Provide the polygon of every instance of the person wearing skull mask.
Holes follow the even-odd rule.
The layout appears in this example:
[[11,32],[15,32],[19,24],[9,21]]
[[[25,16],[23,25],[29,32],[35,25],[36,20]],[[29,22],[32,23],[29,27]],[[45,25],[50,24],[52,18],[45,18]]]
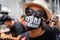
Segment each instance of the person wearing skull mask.
[[[47,26],[45,26],[43,27],[43,23],[46,24],[44,23],[48,20],[50,20],[51,16],[51,14],[48,9],[46,5],[43,4],[46,4],[44,1],[40,0],[37,1],[37,0],[34,1],[32,2],[34,3],[28,3],[24,4],[25,16],[24,15],[25,26],[26,26],[28,31],[22,34],[15,38],[15,39],[26,40],[55,40],[55,34],[52,32],[48,30],[45,30],[45,28],[43,28]],[[49,26],[46,28],[47,29]],[[37,5],[37,3],[38,3],[38,4]],[[40,5],[39,6],[39,4],[40,4]]]
[[[24,4],[25,15],[24,18],[26,27],[27,25],[28,31],[29,32],[24,33],[23,35],[22,33],[22,38],[20,39],[24,39],[29,40],[27,39],[32,40],[55,40],[55,36],[56,36],[52,31],[51,33],[50,28],[48,24],[46,24],[48,20],[50,20],[52,16],[49,10],[48,9],[48,8],[44,0],[38,0],[40,1],[35,0],[35,1],[32,2],[34,3],[28,3]],[[28,38],[27,36],[28,34]]]
[[[31,5],[33,6],[29,6],[26,10],[26,14],[25,19],[26,22],[25,22],[29,32],[29,39],[32,40],[55,40],[55,34],[52,32],[43,28],[45,28],[45,26],[43,26],[43,23],[45,23],[45,21],[49,20],[46,18],[48,18],[45,12],[41,7],[35,5]],[[49,29],[49,26],[47,26],[47,29]],[[26,35],[27,35],[27,33],[25,34]],[[23,36],[22,38],[24,38]],[[28,39],[27,38],[27,40],[28,40]],[[24,34],[23,34],[23,35],[24,35]]]

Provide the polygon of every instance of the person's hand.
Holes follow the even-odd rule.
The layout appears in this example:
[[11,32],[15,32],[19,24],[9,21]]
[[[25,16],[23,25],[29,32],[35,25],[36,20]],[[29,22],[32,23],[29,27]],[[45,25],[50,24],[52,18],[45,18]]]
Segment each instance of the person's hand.
[[7,38],[5,34],[3,33],[1,33],[1,37],[0,38],[4,39]]
[[24,15],[21,15],[20,17],[20,21],[25,27],[26,25],[26,21],[24,19]]
[[24,18],[22,14],[17,20],[19,22],[25,21],[24,20]]
[[51,21],[50,20],[49,25],[50,27],[54,27],[55,22]]
[[59,31],[60,31],[60,15],[59,13],[56,17],[56,15],[52,17],[53,21],[55,21],[55,23]]
[[12,35],[11,34],[7,35],[5,33],[1,33],[1,37],[0,38],[2,38],[3,39],[12,37]]

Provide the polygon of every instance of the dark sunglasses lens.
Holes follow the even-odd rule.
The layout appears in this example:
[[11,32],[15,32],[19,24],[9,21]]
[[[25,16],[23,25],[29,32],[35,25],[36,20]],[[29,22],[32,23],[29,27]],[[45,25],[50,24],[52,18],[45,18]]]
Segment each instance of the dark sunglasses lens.
[[31,16],[33,12],[33,10],[31,9],[27,9],[26,12],[27,16]]
[[41,17],[40,10],[39,12],[38,10],[34,16],[38,17],[39,19]]

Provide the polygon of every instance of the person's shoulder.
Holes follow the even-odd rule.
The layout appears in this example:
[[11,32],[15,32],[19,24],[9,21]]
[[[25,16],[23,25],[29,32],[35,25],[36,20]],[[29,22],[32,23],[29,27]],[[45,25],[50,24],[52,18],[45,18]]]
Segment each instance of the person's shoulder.
[[54,37],[55,36],[57,35],[52,31],[46,31],[46,33],[45,31],[46,35]]
[[47,30],[44,32],[48,33],[52,33],[51,34],[55,32]]
[[21,26],[21,23],[19,22],[15,22],[13,23],[19,25],[20,24]]
[[16,23],[15,21],[14,26],[17,26],[17,28],[24,27],[22,24],[23,23],[17,22]]
[[23,26],[24,25],[20,22],[16,22],[16,24]]

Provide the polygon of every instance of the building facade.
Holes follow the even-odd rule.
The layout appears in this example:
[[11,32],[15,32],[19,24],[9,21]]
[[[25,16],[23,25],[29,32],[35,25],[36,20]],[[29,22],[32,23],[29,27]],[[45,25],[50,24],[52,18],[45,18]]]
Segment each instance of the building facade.
[[[7,7],[12,10],[11,11],[9,14],[9,15],[17,18],[18,17],[23,14],[23,8],[22,7],[24,3],[31,2],[35,0],[0,0],[0,11],[2,7]],[[58,1],[56,0],[44,0],[47,2],[48,6],[52,13],[53,12],[59,12],[60,8],[59,7],[59,2],[58,4],[59,0]],[[57,8],[57,6],[58,6],[58,7]]]

